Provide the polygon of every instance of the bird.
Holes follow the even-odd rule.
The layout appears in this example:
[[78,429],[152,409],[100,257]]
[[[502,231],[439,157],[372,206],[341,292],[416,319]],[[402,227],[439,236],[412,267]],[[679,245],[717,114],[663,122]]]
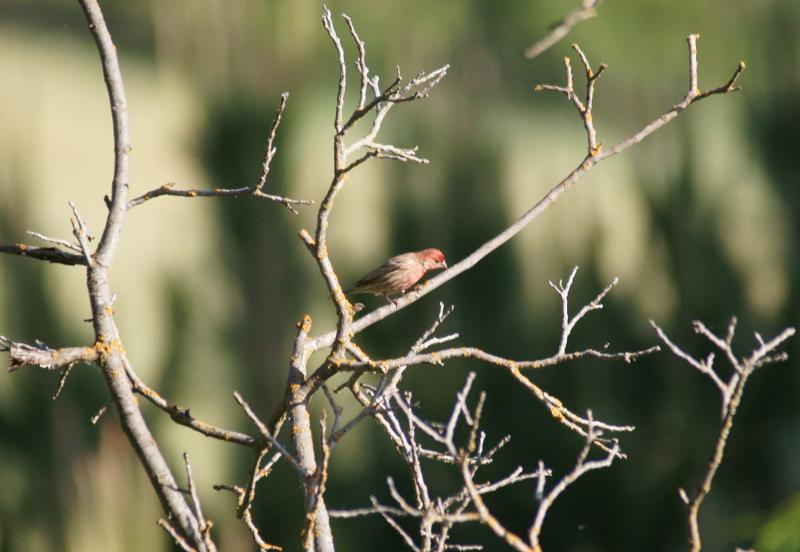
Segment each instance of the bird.
[[390,258],[380,266],[359,279],[353,287],[345,291],[345,294],[372,294],[377,296],[381,295],[389,301],[395,303],[389,295],[402,294],[419,282],[428,271],[447,268],[445,256],[439,249],[431,248],[420,251],[404,253]]

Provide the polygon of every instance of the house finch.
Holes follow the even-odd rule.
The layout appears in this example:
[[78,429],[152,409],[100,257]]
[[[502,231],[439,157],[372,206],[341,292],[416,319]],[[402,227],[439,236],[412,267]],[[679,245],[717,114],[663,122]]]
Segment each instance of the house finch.
[[432,248],[421,251],[405,253],[388,259],[385,263],[360,279],[353,287],[344,293],[370,293],[374,295],[383,295],[386,299],[391,301],[389,294],[402,294],[419,281],[428,271],[433,270],[447,268],[444,255],[439,249]]

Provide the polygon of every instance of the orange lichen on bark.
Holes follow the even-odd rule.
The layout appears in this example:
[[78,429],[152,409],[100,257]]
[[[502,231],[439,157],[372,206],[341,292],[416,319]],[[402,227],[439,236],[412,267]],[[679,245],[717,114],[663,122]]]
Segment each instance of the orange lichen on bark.
[[[297,329],[302,331],[307,334],[311,331],[312,325],[312,319],[309,314],[304,314],[301,320],[297,322],[296,327]],[[292,361],[294,362],[296,355],[292,355]]]

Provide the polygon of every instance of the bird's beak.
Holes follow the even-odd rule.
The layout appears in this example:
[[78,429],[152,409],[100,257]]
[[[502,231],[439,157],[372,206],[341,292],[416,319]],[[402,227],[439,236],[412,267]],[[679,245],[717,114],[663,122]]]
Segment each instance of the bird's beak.
[[443,269],[447,269],[448,267],[446,261],[442,261],[442,267]]

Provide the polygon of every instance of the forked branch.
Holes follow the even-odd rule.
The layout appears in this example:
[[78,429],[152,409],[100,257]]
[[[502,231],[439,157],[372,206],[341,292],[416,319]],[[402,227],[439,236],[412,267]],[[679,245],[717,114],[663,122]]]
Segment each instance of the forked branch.
[[726,382],[720,377],[713,366],[714,354],[710,353],[703,358],[694,357],[677,346],[656,323],[651,321],[652,326],[660,338],[676,356],[709,378],[720,391],[722,419],[711,457],[701,481],[696,490],[690,496],[683,488],[679,489],[679,495],[685,504],[689,545],[692,552],[701,551],[702,543],[698,521],[699,510],[703,501],[711,490],[714,477],[724,458],[725,449],[744,390],[750,376],[756,369],[767,364],[786,360],[789,356],[784,352],[775,352],[784,342],[795,334],[795,328],[787,328],[771,340],[765,342],[759,333],[754,334],[758,345],[748,356],[739,357],[734,353],[733,342],[737,321],[733,316],[724,337],[718,336],[699,320],[693,323],[695,332],[705,337],[711,344],[722,352],[729,361],[731,371]]
[[[587,140],[590,145],[590,154],[583,159],[581,163],[515,222],[478,248],[465,258],[427,281],[426,285],[417,287],[397,299],[392,303],[376,309],[355,320],[349,328],[354,335],[413,303],[474,266],[492,252],[510,240],[529,224],[555,203],[558,198],[599,162],[616,155],[641,142],[648,136],[670,122],[693,103],[713,95],[730,93],[739,89],[735,84],[744,69],[744,63],[740,62],[729,81],[723,85],[703,92],[691,88],[692,82],[697,83],[697,79],[690,80],[690,89],[684,99],[659,117],[628,138],[607,149],[600,150],[596,136],[593,140],[587,128]],[[314,351],[330,347],[336,339],[337,331],[331,331],[316,337],[312,340]],[[691,75],[697,75],[696,35],[689,35],[690,50],[689,63]],[[591,73],[592,83],[597,77],[599,71]],[[592,148],[590,144],[596,144],[597,148]],[[582,116],[585,127],[586,119]],[[585,56],[581,56],[582,64]],[[583,105],[585,110],[587,101]]]

